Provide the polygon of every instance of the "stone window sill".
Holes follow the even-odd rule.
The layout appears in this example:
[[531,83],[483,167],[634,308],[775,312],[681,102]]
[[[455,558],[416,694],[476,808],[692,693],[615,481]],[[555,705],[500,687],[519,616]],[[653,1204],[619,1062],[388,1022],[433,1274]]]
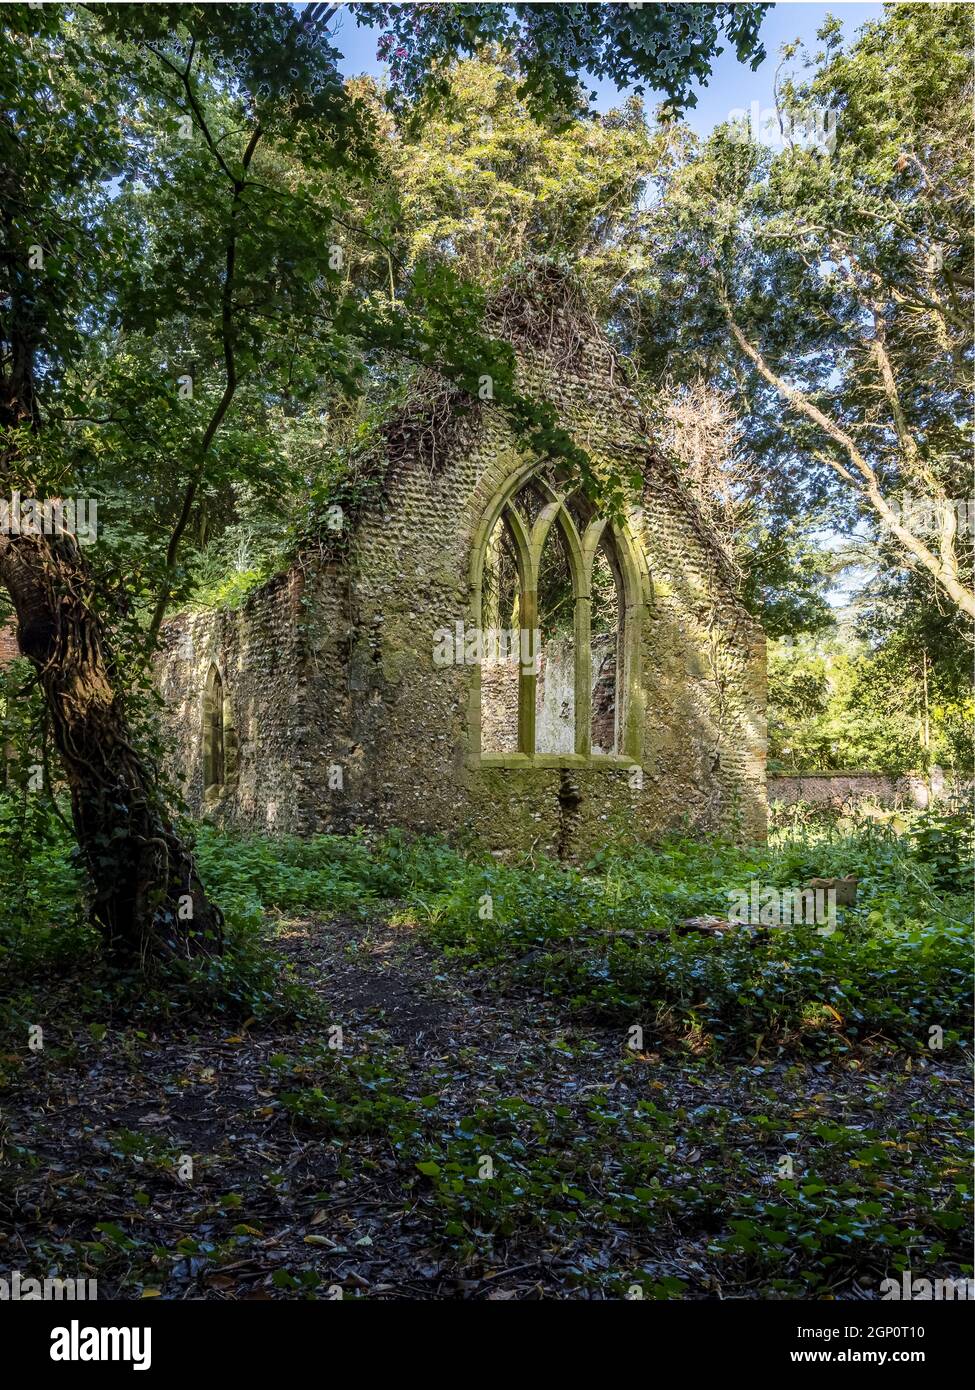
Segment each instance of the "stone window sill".
[[483,754],[470,760],[470,767],[477,768],[541,769],[580,768],[610,770],[626,769],[641,766],[636,760],[628,756],[615,754],[537,754],[533,755],[513,754]]

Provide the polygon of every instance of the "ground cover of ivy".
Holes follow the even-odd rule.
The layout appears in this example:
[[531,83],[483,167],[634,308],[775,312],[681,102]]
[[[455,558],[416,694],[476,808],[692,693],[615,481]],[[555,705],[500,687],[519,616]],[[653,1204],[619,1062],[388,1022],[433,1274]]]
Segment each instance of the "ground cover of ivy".
[[[84,895],[53,826],[34,827],[41,867],[23,913],[2,924],[0,1266],[24,1261],[98,1278],[101,1296],[241,1298],[877,1298],[880,1281],[905,1269],[930,1278],[970,1274],[967,832],[963,818],[942,813],[818,819],[800,809],[760,850],[678,837],[647,851],[632,846],[571,869],[544,861],[510,863],[401,835],[273,841],[200,828],[197,848],[205,879],[227,908],[231,949],[218,965],[161,981],[120,981],[106,973],[81,915]],[[681,936],[670,930],[689,916],[727,913],[729,890],[857,873],[859,897],[828,936],[809,928]]]

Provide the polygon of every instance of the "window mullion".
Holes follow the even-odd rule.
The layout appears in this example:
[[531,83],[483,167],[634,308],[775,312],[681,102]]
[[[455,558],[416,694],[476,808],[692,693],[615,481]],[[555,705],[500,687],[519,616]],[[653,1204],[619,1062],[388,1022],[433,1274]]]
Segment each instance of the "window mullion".
[[591,755],[592,714],[592,697],[591,599],[590,595],[577,595],[574,604],[575,689],[574,696],[575,720],[575,752],[587,757]]
[[520,603],[519,661],[519,750],[531,757],[535,755],[536,727],[537,670],[539,653],[538,630],[538,605],[537,578],[533,561],[530,560],[529,586],[522,592]]

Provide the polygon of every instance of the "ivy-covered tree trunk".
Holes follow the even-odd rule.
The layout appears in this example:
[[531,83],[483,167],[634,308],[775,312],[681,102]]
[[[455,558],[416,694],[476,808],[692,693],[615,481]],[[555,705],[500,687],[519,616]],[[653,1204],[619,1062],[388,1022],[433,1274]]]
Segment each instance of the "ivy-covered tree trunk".
[[189,956],[219,952],[222,944],[222,915],[206,897],[190,852],[176,832],[160,798],[155,771],[130,742],[119,692],[112,688],[101,625],[91,610],[87,567],[73,537],[0,537],[0,573],[17,613],[20,651],[33,662],[41,686],[56,747],[70,791],[74,827],[94,889],[94,913],[113,958],[131,962],[167,955]]
[[[207,898],[189,850],[175,830],[159,791],[157,775],[149,759],[134,747],[128,731],[121,692],[115,688],[103,625],[92,605],[92,580],[84,557],[73,535],[0,535],[0,578],[9,592],[17,615],[20,651],[33,662],[43,694],[55,744],[70,791],[74,828],[94,890],[94,915],[113,959],[129,965],[155,958],[219,953],[222,947],[222,914]],[[10,399],[9,377],[0,406],[0,427],[14,428],[25,423],[24,402]],[[4,450],[2,478],[13,477],[15,456]]]

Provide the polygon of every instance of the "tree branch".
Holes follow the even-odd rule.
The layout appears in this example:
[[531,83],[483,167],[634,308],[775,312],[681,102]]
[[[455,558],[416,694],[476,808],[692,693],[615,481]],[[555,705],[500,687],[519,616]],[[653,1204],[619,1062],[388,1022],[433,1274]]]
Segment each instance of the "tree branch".
[[224,279],[221,300],[221,335],[225,366],[225,388],[201,438],[198,464],[186,488],[179,517],[170,538],[166,556],[164,577],[147,634],[147,651],[151,651],[155,645],[171,597],[179,547],[189,521],[194,501],[205,474],[210,448],[219,429],[233,402],[238,382],[234,345],[233,297],[241,194],[246,186],[246,175],[262,133],[261,127],[257,124],[252,133],[242,159],[242,177],[234,181]]
[[[903,525],[898,515],[882,494],[876,473],[849,434],[820,410],[806,395],[791,385],[770,368],[759,350],[748,340],[735,319],[726,293],[719,287],[718,296],[734,341],[760,374],[795,411],[818,426],[844,453],[853,467],[849,469],[828,453],[819,454],[844,480],[853,485],[861,497],[869,503],[905,548],[934,578],[962,611],[975,619],[975,595],[958,581],[952,536],[942,528],[940,558]],[[946,505],[943,511],[950,512],[951,508]]]

